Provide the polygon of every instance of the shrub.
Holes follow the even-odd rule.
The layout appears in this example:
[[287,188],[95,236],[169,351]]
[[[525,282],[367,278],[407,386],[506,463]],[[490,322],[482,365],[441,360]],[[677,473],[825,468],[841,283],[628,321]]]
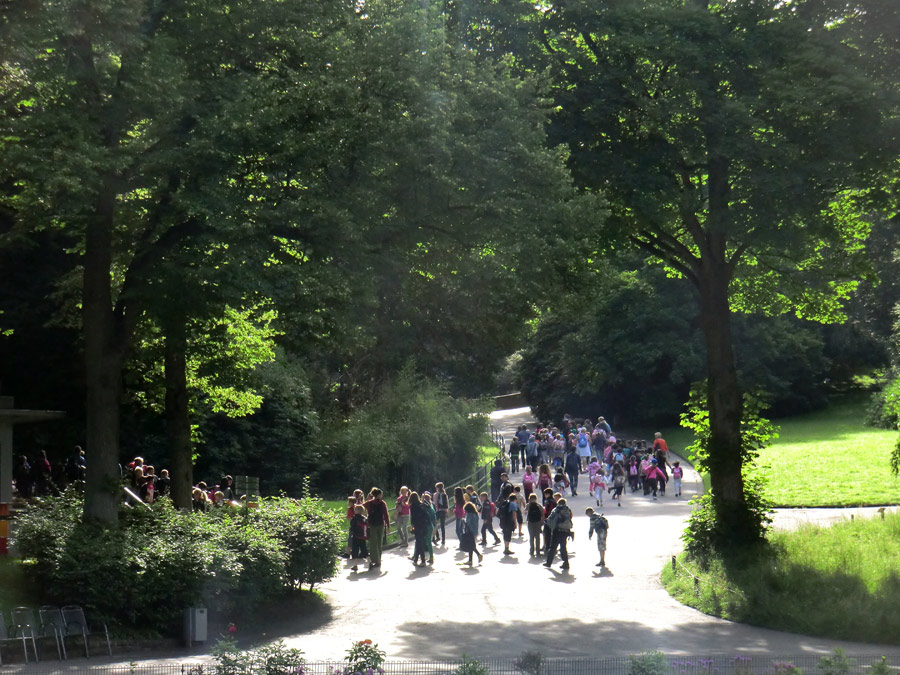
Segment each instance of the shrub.
[[526,651],[515,661],[515,668],[526,675],[541,675],[544,665],[544,657],[542,653],[538,651]]
[[32,503],[27,511],[16,518],[15,538],[16,544],[23,558],[32,558],[36,575],[45,575],[59,564],[59,558],[63,553],[67,539],[80,521],[83,505],[81,497],[73,490],[69,488],[58,498],[52,498]]
[[[244,517],[282,542],[287,552],[285,569],[287,585],[298,588],[303,584],[314,585],[331,579],[337,571],[337,557],[343,545],[344,537],[344,522],[342,516],[326,506],[320,498],[308,497],[298,501],[280,498],[263,500],[261,508],[248,511]],[[308,484],[303,492],[308,495]]]
[[851,671],[852,664],[841,648],[835,648],[833,654],[821,657],[817,665],[824,675],[846,675]]
[[258,510],[216,510],[208,514],[175,511],[168,500],[161,500],[148,509],[122,509],[119,529],[107,529],[93,524],[80,524],[81,507],[77,498],[67,494],[30,509],[19,517],[17,542],[23,557],[33,560],[35,577],[50,603],[84,605],[89,612],[127,631],[131,627],[163,633],[178,625],[181,608],[199,603],[221,612],[252,612],[257,605],[280,595],[285,588],[296,588],[298,578],[307,583],[318,583],[333,575],[342,535],[336,516],[327,513],[317,499],[308,505],[285,499],[266,499]]
[[444,387],[416,374],[411,367],[407,367],[379,391],[377,398],[367,406],[354,412],[348,423],[325,425],[323,444],[331,458],[332,473],[328,476],[330,484],[343,481],[345,489],[376,485],[392,490],[406,484],[416,488],[431,484],[440,475],[447,484],[472,472],[479,446],[484,442],[486,423],[485,414],[490,408],[488,403],[470,403],[450,397]]
[[461,664],[453,671],[453,675],[490,675],[490,672],[488,668],[477,660],[468,658],[464,653],[461,658]]
[[211,651],[216,663],[216,675],[303,675],[305,662],[301,650],[287,648],[281,640],[254,650],[239,650],[234,640],[230,638],[223,638],[216,643]]
[[364,673],[368,672],[379,671],[385,660],[386,653],[380,649],[370,638],[353,643],[348,651],[346,659],[348,663],[345,673]]
[[628,675],[666,675],[669,668],[667,660],[664,654],[658,651],[654,651],[629,656]]

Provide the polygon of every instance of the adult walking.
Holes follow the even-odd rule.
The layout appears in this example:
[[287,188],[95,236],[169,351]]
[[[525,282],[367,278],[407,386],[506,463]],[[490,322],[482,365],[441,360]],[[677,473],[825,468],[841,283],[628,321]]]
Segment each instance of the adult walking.
[[520,445],[517,438],[513,437],[510,442],[508,450],[512,471],[515,473],[518,469],[519,458],[520,454]]
[[653,444],[653,454],[657,460],[659,469],[666,477],[668,480],[668,468],[669,464],[668,459],[668,454],[669,450],[666,441],[662,436],[661,432],[655,432]]
[[435,492],[433,498],[433,503],[437,519],[434,531],[434,543],[440,542],[442,546],[445,546],[446,532],[446,517],[449,510],[449,499],[442,481],[435,484]]
[[519,453],[522,459],[522,463],[524,464],[526,460],[526,449],[528,441],[531,435],[528,429],[527,425],[521,425],[515,435],[519,444]]
[[570,448],[566,454],[564,465],[564,469],[567,475],[572,497],[577,495],[578,478],[581,470],[581,460],[577,452],[574,448]]
[[518,510],[518,504],[513,494],[513,488],[512,484],[507,482],[503,486],[497,503],[497,507],[504,544],[504,555],[513,555],[510,546],[513,532],[517,525],[516,513]]
[[531,435],[528,440],[526,446],[526,466],[530,466],[534,470],[536,470],[540,461],[540,446],[539,442],[534,435]]
[[370,568],[381,566],[383,544],[385,531],[390,525],[388,509],[383,499],[383,491],[374,486],[370,492],[370,499],[364,505],[368,513],[370,556]]
[[432,503],[432,495],[426,490],[422,495],[422,504],[426,514],[427,519],[425,543],[425,549],[429,557],[428,563],[433,565],[434,561],[434,556],[433,537],[435,533],[435,528],[437,520],[437,515]]
[[477,509],[474,503],[466,502],[464,509],[465,516],[464,516],[461,541],[461,550],[469,554],[468,564],[472,567],[473,561],[473,554],[477,556],[480,564],[483,559],[482,553],[478,551],[476,539],[479,518]]
[[550,568],[552,565],[558,549],[563,563],[561,568],[565,570],[569,569],[567,542],[572,530],[572,512],[568,506],[565,498],[560,498],[547,520],[548,525],[551,531],[551,540],[544,566]]
[[499,498],[502,481],[502,476],[504,472],[502,460],[496,459],[494,465],[489,472],[491,492],[491,501],[496,502]]
[[583,425],[579,430],[576,439],[576,446],[581,465],[580,466],[580,470],[585,470],[590,461],[591,455],[592,454],[591,437]]
[[413,491],[408,495],[409,514],[414,536],[414,551],[411,559],[414,565],[418,565],[421,558],[421,566],[425,566],[425,544],[428,531],[428,517],[417,492]]

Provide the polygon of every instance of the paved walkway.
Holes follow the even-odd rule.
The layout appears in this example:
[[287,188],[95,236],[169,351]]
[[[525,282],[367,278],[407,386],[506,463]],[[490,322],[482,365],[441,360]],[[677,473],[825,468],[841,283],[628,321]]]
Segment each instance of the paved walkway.
[[[464,566],[452,531],[448,533],[447,547],[437,549],[434,567],[414,568],[403,548],[386,552],[381,570],[352,572],[345,565],[334,580],[322,587],[328,608],[321,616],[285,617],[284,624],[309,628],[285,638],[288,645],[302,649],[309,660],[340,659],[353,641],[370,638],[386,651],[390,660],[424,660],[456,658],[463,653],[477,658],[516,657],[526,650],[539,650],[547,657],[623,656],[649,650],[688,655],[791,655],[829,652],[838,645],[851,654],[900,654],[900,647],[888,647],[813,638],[728,622],[702,614],[673,600],[657,581],[662,567],[681,549],[680,538],[689,509],[688,500],[703,488],[698,475],[689,469],[684,480],[684,497],[678,500],[670,494],[658,501],[626,493],[621,508],[607,502],[605,511],[610,523],[607,557],[608,568],[600,572],[595,542],[587,540],[588,525],[583,508],[594,503],[585,490],[569,500],[576,518],[570,571],[543,568],[541,558],[529,558],[527,539],[513,538],[514,557],[502,557],[502,546],[488,546],[483,566]],[[845,517],[847,510],[821,509],[780,512],[775,524],[791,528],[802,521]],[[202,660],[204,655],[181,652],[147,660],[138,655],[133,658],[141,667]],[[494,413],[494,424],[502,429],[533,421],[527,409]]]

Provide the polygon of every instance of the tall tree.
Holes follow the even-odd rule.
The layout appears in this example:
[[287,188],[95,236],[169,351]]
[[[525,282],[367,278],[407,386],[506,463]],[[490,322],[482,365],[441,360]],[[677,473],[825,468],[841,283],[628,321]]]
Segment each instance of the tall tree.
[[896,85],[879,78],[871,66],[871,54],[850,43],[852,31],[842,29],[866,13],[864,3],[834,11],[816,0],[710,2],[706,0],[650,0],[627,2],[609,1],[594,3],[548,3],[531,23],[557,80],[556,100],[561,109],[551,138],[569,144],[574,178],[584,189],[604,192],[612,211],[603,236],[631,241],[694,286],[699,298],[699,319],[705,342],[710,432],[709,464],[712,492],[723,541],[744,542],[762,532],[746,505],[742,472],[742,399],[735,366],[731,311],[793,312],[808,318],[831,320],[841,317],[841,303],[864,271],[863,249],[869,226],[860,215],[882,181],[882,173],[897,167]]
[[2,196],[22,229],[61,228],[82,260],[81,298],[87,399],[86,439],[91,460],[85,499],[85,517],[113,524],[117,520],[119,409],[122,369],[137,324],[152,294],[153,270],[184,241],[202,232],[227,246],[231,229],[252,228],[254,220],[248,215],[256,177],[252,167],[278,139],[254,137],[254,120],[266,117],[266,102],[290,87],[308,87],[309,103],[294,113],[321,120],[315,94],[332,58],[341,26],[351,8],[333,2],[321,7],[297,2],[174,3],[164,0],[141,3],[110,0],[103,2],[25,3],[4,19],[12,43],[4,46],[3,109],[11,112],[4,117],[2,185],[14,185]]

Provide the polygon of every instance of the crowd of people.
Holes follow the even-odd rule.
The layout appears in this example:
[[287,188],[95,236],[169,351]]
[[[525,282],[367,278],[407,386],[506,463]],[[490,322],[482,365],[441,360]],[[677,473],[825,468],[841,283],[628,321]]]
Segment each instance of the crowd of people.
[[[171,493],[171,481],[168,469],[162,469],[157,473],[155,467],[146,463],[142,457],[138,456],[123,469],[125,486],[143,502],[149,504],[163,497],[169,497]],[[223,475],[216,484],[209,485],[203,480],[192,486],[192,509],[196,512],[204,512],[214,508],[241,506],[245,497],[236,498],[233,478],[229,475]]]
[[[602,507],[608,498],[621,508],[626,489],[659,499],[672,479],[674,496],[681,496],[682,469],[679,461],[669,464],[669,448],[659,432],[651,443],[641,440],[618,441],[602,416],[595,425],[571,423],[566,433],[548,425],[529,431],[526,425],[519,428],[508,449],[509,473],[504,459],[497,458],[490,472],[490,491],[478,492],[473,485],[455,487],[451,495],[439,481],[432,490],[415,491],[403,486],[394,500],[395,526],[401,547],[413,547],[409,558],[415,566],[433,565],[436,548],[447,549],[447,520],[453,515],[458,550],[469,556],[465,564],[482,563],[486,547],[502,545],[503,556],[515,555],[511,547],[513,538],[528,539],[530,557],[545,557],[544,565],[550,568],[558,554],[564,570],[569,568],[567,541],[573,537],[574,515],[566,497],[577,497],[580,480],[585,482],[595,504],[586,508],[590,540],[595,538],[599,556],[598,566],[605,566],[608,519],[593,506]],[[372,488],[367,495],[358,489],[348,499],[347,510],[349,555],[354,573],[362,561],[368,560],[369,568],[381,567],[383,546],[391,524],[390,509],[380,488]],[[517,474],[521,466],[522,472],[515,484],[509,474]],[[494,529],[495,518],[500,532]]]
[[70,485],[78,486],[83,485],[86,473],[86,462],[84,450],[79,446],[75,446],[71,454],[63,462],[50,462],[45,450],[39,451],[37,456],[30,458],[23,454],[16,457],[13,469],[13,486],[16,494],[25,499],[50,495],[58,495]]
[[[13,470],[13,487],[18,496],[26,499],[51,495],[58,495],[68,487],[83,488],[87,470],[85,451],[79,446],[75,446],[70,456],[63,462],[50,463],[46,451],[41,450],[36,458],[30,459],[25,455],[18,456]],[[120,467],[123,484],[140,501],[149,504],[162,497],[170,496],[171,480],[167,469],[157,471],[154,466],[147,464],[142,457],[136,457],[129,464]],[[241,506],[245,497],[236,497],[233,478],[229,475],[224,475],[217,481],[209,485],[203,480],[192,486],[192,507],[194,511],[202,511],[225,506]]]

